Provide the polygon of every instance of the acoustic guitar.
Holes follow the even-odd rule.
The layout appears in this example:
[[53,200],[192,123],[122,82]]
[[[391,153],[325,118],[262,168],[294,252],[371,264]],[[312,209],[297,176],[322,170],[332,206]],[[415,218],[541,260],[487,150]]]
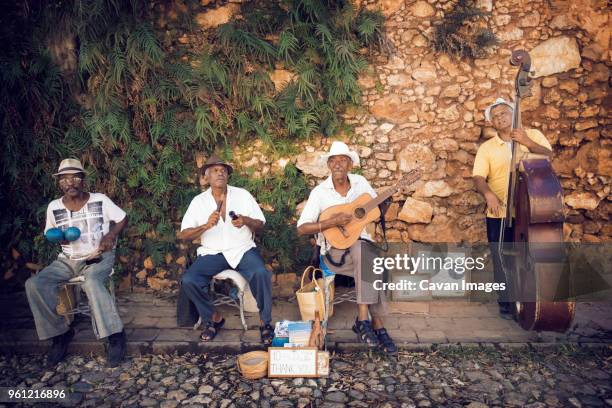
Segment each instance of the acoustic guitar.
[[410,185],[420,178],[421,172],[417,169],[413,169],[402,177],[402,178],[395,186],[388,189],[374,198],[368,193],[362,194],[350,203],[332,206],[323,211],[319,217],[319,221],[324,221],[339,213],[344,213],[352,215],[352,219],[347,225],[333,227],[323,231],[324,238],[335,248],[340,249],[347,249],[358,239],[366,225],[374,221],[379,218],[381,214],[378,206],[397,191]]

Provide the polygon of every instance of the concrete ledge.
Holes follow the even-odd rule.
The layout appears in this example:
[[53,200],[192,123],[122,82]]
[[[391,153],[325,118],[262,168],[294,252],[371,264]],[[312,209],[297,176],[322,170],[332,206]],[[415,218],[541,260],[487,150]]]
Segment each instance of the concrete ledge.
[[397,344],[398,349],[402,351],[419,352],[424,352],[431,351],[434,349],[434,345],[430,343],[404,343],[400,344]]
[[[153,353],[153,354],[218,353],[237,354],[255,350],[264,350],[261,343],[233,341],[227,342],[165,341],[127,341],[127,355],[136,356]],[[462,348],[475,350],[480,349],[495,349],[510,350],[531,349],[537,351],[552,350],[562,347],[587,348],[612,348],[612,342],[583,343],[575,342],[556,343],[512,342],[497,343],[485,342],[437,343],[425,343],[397,342],[399,351],[416,352],[428,352],[437,350]],[[23,341],[18,343],[12,342],[0,342],[0,353],[5,354],[45,354],[49,347],[49,342],[41,341]],[[71,354],[88,354],[105,355],[106,350],[104,341],[72,341],[67,351]],[[357,342],[328,342],[328,350],[340,352],[369,351],[377,352],[377,350]]]
[[498,347],[502,349],[512,350],[528,348],[529,347],[528,343],[524,342],[513,343],[503,342],[502,343],[498,343]]

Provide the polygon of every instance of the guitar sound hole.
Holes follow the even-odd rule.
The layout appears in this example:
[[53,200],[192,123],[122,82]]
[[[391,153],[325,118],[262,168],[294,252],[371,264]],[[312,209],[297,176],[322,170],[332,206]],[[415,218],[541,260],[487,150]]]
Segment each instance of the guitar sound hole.
[[366,213],[365,209],[361,208],[356,208],[354,211],[354,216],[359,219],[363,218],[364,217]]

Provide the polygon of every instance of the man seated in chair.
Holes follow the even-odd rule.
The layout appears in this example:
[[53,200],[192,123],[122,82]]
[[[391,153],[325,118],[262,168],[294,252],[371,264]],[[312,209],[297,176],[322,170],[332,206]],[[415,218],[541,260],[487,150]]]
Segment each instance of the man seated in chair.
[[271,274],[265,267],[264,262],[253,240],[253,235],[263,227],[265,218],[258,204],[252,195],[244,189],[228,185],[228,180],[233,170],[232,166],[213,154],[201,168],[210,188],[193,198],[183,218],[180,232],[176,234],[178,239],[191,241],[199,238],[201,246],[197,250],[198,257],[185,273],[182,279],[183,290],[197,309],[201,319],[206,325],[200,337],[201,341],[212,341],[226,321],[213,307],[212,301],[209,296],[209,287],[212,277],[227,269],[234,269],[248,281],[260,312],[260,333],[262,342],[266,347],[271,344],[275,332],[271,324],[272,290]]
[[[349,150],[348,146],[342,142],[334,141],[329,152],[321,157],[322,163],[326,163],[331,173],[328,178],[312,190],[297,224],[299,235],[317,234],[317,243],[321,248],[321,254],[326,256],[324,265],[334,273],[354,277],[356,286],[358,309],[358,316],[352,329],[358,336],[359,340],[371,347],[380,347],[384,352],[392,354],[397,352],[396,346],[384,327],[382,318],[386,310],[383,294],[373,288],[372,283],[362,279],[362,251],[373,253],[372,238],[364,228],[359,239],[347,251],[331,247],[326,241],[322,233],[327,229],[346,225],[353,219],[350,214],[339,213],[324,221],[319,221],[320,214],[331,206],[350,203],[365,192],[376,198],[376,193],[367,180],[359,175],[349,173],[353,166],[359,166],[359,158],[357,153]],[[368,318],[370,313],[373,321]]]
[[56,176],[63,196],[51,202],[47,207],[45,233],[53,227],[65,231],[70,227],[78,227],[81,235],[74,241],[61,240],[62,251],[56,260],[26,281],[25,287],[28,301],[34,317],[37,333],[41,340],[52,339],[52,345],[47,357],[48,365],[55,365],[64,358],[70,341],[74,335],[74,331],[56,311],[60,286],[75,277],[82,275],[84,279],[82,287],[86,294],[98,338],[106,338],[108,342],[108,364],[114,368],[124,359],[126,351],[126,341],[122,322],[113,298],[106,285],[113,268],[115,257],[115,247],[118,235],[127,225],[126,213],[103,194],[84,192],[85,170],[78,159],[66,159],[61,162]]

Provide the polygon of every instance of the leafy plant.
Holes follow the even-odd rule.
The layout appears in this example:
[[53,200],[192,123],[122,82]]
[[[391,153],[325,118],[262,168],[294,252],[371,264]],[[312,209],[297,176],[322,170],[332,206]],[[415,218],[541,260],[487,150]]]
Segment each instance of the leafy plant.
[[[341,127],[341,113],[347,105],[359,104],[361,95],[356,76],[366,67],[366,50],[381,42],[382,15],[362,8],[356,10],[349,1],[255,1],[242,5],[242,17],[212,30],[206,48],[172,48],[162,41],[154,26],[155,16],[145,0],[90,0],[29,2],[24,0],[8,4],[1,18],[0,39],[11,46],[0,49],[0,115],[2,158],[0,187],[2,255],[5,259],[13,246],[27,258],[46,264],[58,250],[40,237],[48,202],[60,194],[51,175],[62,157],[79,157],[86,166],[88,189],[106,193],[129,213],[129,228],[126,257],[135,262],[147,255],[160,262],[164,254],[177,250],[174,234],[190,200],[198,192],[194,161],[195,152],[230,151],[235,146],[261,140],[274,157],[295,152],[295,142],[315,134],[334,135]],[[276,259],[280,269],[288,270],[303,257],[297,251],[302,247],[291,224],[296,203],[306,198],[305,178],[290,164],[283,173],[250,180],[239,168],[232,180],[248,188],[260,202],[272,206],[262,243],[267,255]],[[277,90],[269,75],[276,66],[293,72],[293,79],[281,90]],[[181,17],[188,28],[197,26],[187,21],[198,2],[188,2],[186,16]],[[58,59],[57,49],[64,50]]]
[[459,57],[465,57],[473,59],[485,56],[488,48],[498,43],[497,37],[489,28],[477,23],[482,22],[483,17],[490,14],[483,11],[476,6],[473,0],[458,0],[450,12],[446,14],[442,20],[435,26],[434,35],[432,42],[435,50],[458,56]]

